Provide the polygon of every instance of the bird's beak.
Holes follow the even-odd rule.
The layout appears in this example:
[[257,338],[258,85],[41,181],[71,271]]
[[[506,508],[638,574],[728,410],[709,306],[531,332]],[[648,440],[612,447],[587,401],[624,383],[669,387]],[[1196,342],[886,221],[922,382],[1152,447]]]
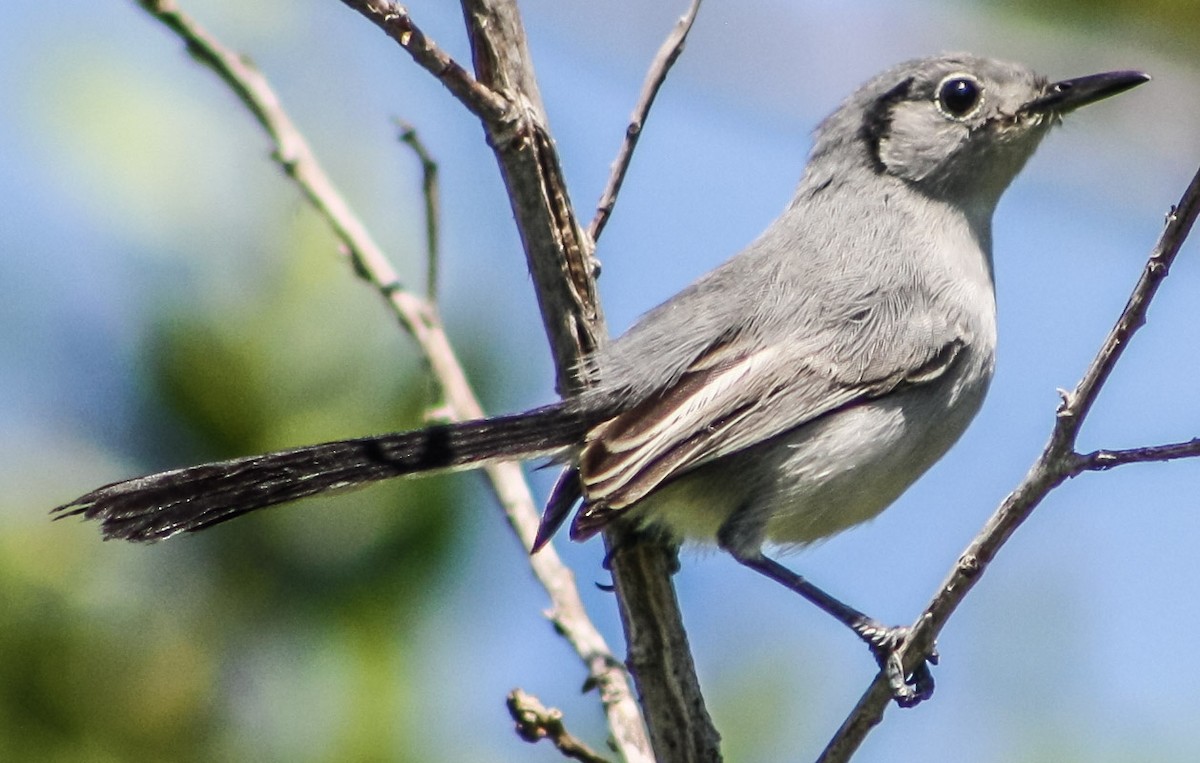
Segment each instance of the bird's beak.
[[1061,81],[1047,85],[1042,95],[1025,104],[1021,110],[1027,113],[1050,113],[1061,115],[1076,109],[1130,89],[1150,80],[1150,76],[1142,72],[1134,71],[1113,71]]

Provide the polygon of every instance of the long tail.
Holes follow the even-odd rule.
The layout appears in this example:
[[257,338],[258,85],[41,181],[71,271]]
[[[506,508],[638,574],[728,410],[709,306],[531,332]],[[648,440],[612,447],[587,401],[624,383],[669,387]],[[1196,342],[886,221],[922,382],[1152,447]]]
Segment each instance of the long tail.
[[407,475],[480,466],[492,461],[528,459],[551,454],[583,440],[590,416],[557,404],[515,415],[428,427],[420,430],[333,442],[163,472],[106,485],[52,511],[56,519],[77,514],[101,522],[104,537],[138,541],[156,541],[183,532],[194,532],[262,508],[334,490]]

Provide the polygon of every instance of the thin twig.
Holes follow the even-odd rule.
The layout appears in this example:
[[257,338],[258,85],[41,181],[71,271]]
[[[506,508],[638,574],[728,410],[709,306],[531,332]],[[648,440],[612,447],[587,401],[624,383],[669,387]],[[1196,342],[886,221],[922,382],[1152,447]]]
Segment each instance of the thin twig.
[[1199,172],[1179,202],[1168,214],[1166,227],[1150,257],[1134,290],[1119,320],[1106,338],[1104,345],[1073,392],[1064,397],[1059,413],[1055,436],[1063,439],[1073,448],[1083,421],[1116,363],[1125,351],[1131,338],[1146,323],[1146,312],[1161,283],[1165,279],[1182,243],[1186,238],[1200,211],[1197,188],[1200,178]]
[[585,763],[609,763],[609,761],[592,750],[584,743],[566,730],[562,712],[556,708],[548,709],[535,697],[515,688],[507,697],[506,705],[516,725],[517,734],[524,740],[534,744],[544,739],[549,739],[565,757]]
[[465,69],[423,33],[403,6],[391,0],[341,0],[347,5],[370,20],[409,53],[416,62],[432,74],[461,102],[476,116],[491,121],[501,120],[508,113],[510,105],[505,98],[479,82]]
[[[959,559],[913,628],[898,657],[909,671],[928,651],[950,615],[954,612],[1002,546],[1052,489],[1084,469],[1081,459],[1073,450],[1076,436],[1101,387],[1133,335],[1145,322],[1147,309],[1200,212],[1200,174],[1199,170],[1168,217],[1167,225],[1146,264],[1125,309],[1074,391],[1064,395],[1049,442],[1022,482],[1003,502]],[[886,677],[881,670],[819,757],[822,763],[849,760],[873,727],[880,722],[891,697]],[[1159,459],[1198,455],[1192,442],[1138,450],[1158,451]],[[1116,451],[1128,455],[1135,451]]]
[[440,191],[438,179],[439,168],[437,163],[425,146],[413,125],[401,119],[396,119],[395,123],[399,131],[399,140],[411,148],[421,164],[423,196],[425,207],[427,268],[426,269],[426,300],[433,305],[437,304],[438,297],[440,250]]
[[693,0],[688,10],[677,22],[675,28],[660,47],[646,75],[638,101],[631,115],[623,143],[613,164],[607,186],[601,196],[596,213],[589,227],[589,233],[594,242],[599,238],[611,214],[650,109],[669,71],[683,51],[686,41],[701,5],[701,0]]
[[1189,441],[1145,447],[1126,449],[1101,449],[1078,456],[1077,467],[1078,471],[1103,471],[1123,465],[1137,463],[1159,462],[1200,456],[1200,438],[1194,438]]
[[[438,166],[417,133],[415,126],[398,118],[393,120],[399,131],[398,139],[410,148],[421,164],[422,176],[422,195],[424,203],[426,271],[425,299],[432,308],[437,308],[440,253],[440,193],[438,181]],[[427,381],[429,405],[425,415],[425,421],[443,423],[455,418],[444,400],[444,391],[437,379],[431,372],[425,375]],[[425,358],[426,371],[430,370],[429,360]]]
[[[287,115],[263,75],[245,60],[221,44],[168,0],[138,0],[139,4],[183,39],[190,53],[216,73],[239,97],[274,142],[276,160],[330,226],[360,273],[374,285],[424,353],[443,388],[449,408],[457,419],[480,418],[484,414],[455,356],[433,306],[403,288],[393,267],[323,170],[302,135]],[[552,601],[554,626],[569,641],[588,668],[590,679],[600,686],[606,711],[639,718],[626,675],[604,639],[588,618],[570,569],[563,564],[553,548],[546,547],[530,560],[531,567]],[[517,464],[500,464],[484,469],[490,485],[525,550],[531,548],[539,519],[530,490]],[[620,700],[622,686],[627,701]]]

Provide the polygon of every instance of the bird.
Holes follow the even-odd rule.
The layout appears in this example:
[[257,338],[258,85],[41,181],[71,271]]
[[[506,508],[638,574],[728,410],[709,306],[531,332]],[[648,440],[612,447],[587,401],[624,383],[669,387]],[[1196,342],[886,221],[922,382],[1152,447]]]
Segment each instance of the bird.
[[[790,588],[851,628],[888,667],[908,631],[886,626],[837,600],[770,556],[765,549],[802,547],[869,520],[889,506],[957,441],[981,406],[995,367],[996,327],[991,220],[998,201],[1050,130],[1070,112],[1149,81],[1140,71],[1115,71],[1053,82],[1022,65],[960,53],[907,60],[868,80],[818,125],[800,183],[783,213],[749,246],[637,320],[627,332],[603,346],[575,370],[591,384],[575,396],[521,413],[320,444],[167,471],[107,484],[53,510],[56,518],[77,515],[100,522],[104,537],[148,542],[201,530],[261,508],[388,478],[476,467],[498,461],[548,458],[562,466],[533,545],[535,554],[571,516],[570,538],[584,541],[618,521],[683,542],[713,542],[742,564]],[[924,663],[907,676],[890,677],[897,703],[914,705],[932,693],[932,677]]]

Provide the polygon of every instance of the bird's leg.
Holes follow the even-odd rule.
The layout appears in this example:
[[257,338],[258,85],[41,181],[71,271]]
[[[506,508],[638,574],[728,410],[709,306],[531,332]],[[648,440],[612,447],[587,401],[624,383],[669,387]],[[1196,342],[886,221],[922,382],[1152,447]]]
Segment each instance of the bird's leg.
[[608,549],[600,565],[604,570],[611,571],[613,560],[617,555],[644,545],[656,545],[668,551],[669,565],[667,572],[672,576],[680,571],[679,555],[679,542],[660,528],[652,525],[648,527],[638,527],[628,523],[619,525],[614,523],[607,529]]
[[900,707],[912,707],[933,695],[934,681],[929,666],[937,663],[938,655],[935,649],[923,659],[910,676],[906,676],[897,652],[908,636],[909,628],[905,626],[889,627],[837,599],[781,564],[758,552],[753,554],[732,554],[738,562],[774,580],[800,595],[847,626],[869,647],[880,666],[886,673],[894,699]]

